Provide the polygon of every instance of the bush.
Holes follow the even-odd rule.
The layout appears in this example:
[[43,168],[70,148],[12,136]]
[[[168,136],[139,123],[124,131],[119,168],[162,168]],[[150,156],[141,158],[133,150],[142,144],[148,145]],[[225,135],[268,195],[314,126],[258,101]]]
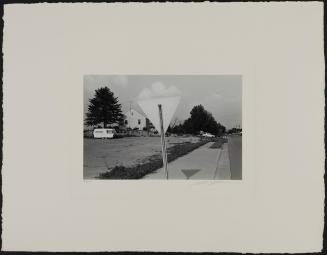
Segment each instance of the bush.
[[124,138],[125,136],[121,134],[115,134],[113,138],[115,139]]
[[93,138],[93,131],[91,130],[84,130],[84,135],[83,133],[84,138]]

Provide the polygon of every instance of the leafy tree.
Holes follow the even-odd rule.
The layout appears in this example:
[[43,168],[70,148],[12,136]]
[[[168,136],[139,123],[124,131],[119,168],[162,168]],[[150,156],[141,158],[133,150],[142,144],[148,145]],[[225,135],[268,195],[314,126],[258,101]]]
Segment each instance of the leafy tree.
[[235,127],[230,129],[226,132],[230,134],[238,133],[242,132],[242,129],[241,128],[237,128]]
[[172,127],[167,128],[169,129],[169,128],[171,129],[166,131],[177,134],[181,134],[185,133],[184,125],[181,123],[182,124],[175,125]]
[[190,113],[191,115],[184,123],[183,127],[184,127],[185,132],[194,134],[198,134],[201,131],[208,132],[219,136],[225,131],[225,127],[223,126],[215,120],[211,113],[204,109],[203,105],[198,105],[193,107]]
[[222,125],[219,123],[218,122],[219,128],[218,135],[225,134],[226,132],[226,127]]
[[88,112],[86,114],[86,124],[89,126],[97,125],[102,123],[104,128],[109,124],[118,123],[122,123],[124,114],[123,116],[121,109],[121,104],[119,104],[118,99],[108,87],[101,87],[95,91],[95,96],[89,100]]

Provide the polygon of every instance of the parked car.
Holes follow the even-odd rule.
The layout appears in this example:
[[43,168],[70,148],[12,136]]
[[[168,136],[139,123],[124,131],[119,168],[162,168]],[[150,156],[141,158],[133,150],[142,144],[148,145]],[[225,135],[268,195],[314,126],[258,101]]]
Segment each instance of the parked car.
[[202,133],[202,136],[205,137],[209,137],[210,138],[215,137],[215,135],[208,133]]
[[94,128],[93,134],[94,138],[114,138],[114,137],[116,133],[115,129],[103,128],[96,128],[95,130]]

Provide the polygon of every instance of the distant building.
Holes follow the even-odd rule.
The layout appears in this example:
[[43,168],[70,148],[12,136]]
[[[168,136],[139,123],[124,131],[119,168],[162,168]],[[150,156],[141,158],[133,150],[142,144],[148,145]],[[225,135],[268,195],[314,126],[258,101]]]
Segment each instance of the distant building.
[[135,110],[133,109],[131,109],[131,110],[125,113],[125,117],[124,122],[125,127],[133,129],[138,128],[136,129],[142,130],[147,127],[147,118]]

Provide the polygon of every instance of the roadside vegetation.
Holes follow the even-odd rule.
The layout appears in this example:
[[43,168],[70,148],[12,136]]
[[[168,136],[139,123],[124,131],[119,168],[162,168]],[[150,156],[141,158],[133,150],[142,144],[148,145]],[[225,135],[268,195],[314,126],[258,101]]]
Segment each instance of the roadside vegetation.
[[207,132],[215,136],[221,137],[226,131],[226,129],[223,125],[216,121],[212,114],[208,111],[201,105],[195,105],[192,109],[190,113],[190,117],[183,122],[178,125],[176,119],[168,129],[168,132],[176,134],[190,134],[197,135],[201,132]]
[[208,148],[217,149],[217,148],[219,149],[221,148],[223,144],[227,142],[227,139],[223,138],[219,138],[215,140],[218,140]]
[[[121,165],[120,166],[116,166],[109,171],[100,174],[97,178],[100,179],[140,179],[146,175],[151,173],[160,168],[163,167],[162,157],[161,154],[157,154],[145,159],[142,163],[130,167],[126,167]],[[195,143],[188,142],[177,144],[167,149],[167,158],[168,162],[172,162],[178,158],[187,154],[205,144],[211,141],[215,141],[218,139],[202,139]]]

